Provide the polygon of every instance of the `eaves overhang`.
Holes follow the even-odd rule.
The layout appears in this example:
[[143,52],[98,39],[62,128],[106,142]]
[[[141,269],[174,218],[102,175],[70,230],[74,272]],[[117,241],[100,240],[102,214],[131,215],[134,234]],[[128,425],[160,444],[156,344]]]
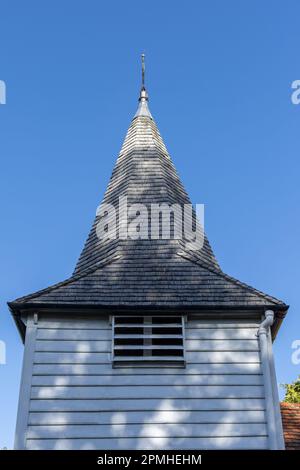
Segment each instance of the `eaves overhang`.
[[23,342],[25,341],[26,326],[22,318],[23,315],[27,315],[33,313],[68,314],[79,314],[102,315],[125,314],[130,311],[139,312],[146,314],[157,313],[159,310],[165,314],[173,314],[174,312],[184,314],[198,314],[204,319],[223,318],[221,319],[239,318],[260,319],[266,310],[273,310],[275,314],[274,322],[271,328],[272,340],[274,341],[284,318],[288,310],[289,306],[285,304],[279,305],[272,304],[263,306],[249,305],[246,307],[242,305],[229,306],[221,305],[210,306],[206,305],[195,305],[184,304],[171,306],[158,304],[154,305],[115,305],[93,304],[64,304],[31,303],[27,302],[23,304],[15,302],[8,302],[8,306],[15,322]]

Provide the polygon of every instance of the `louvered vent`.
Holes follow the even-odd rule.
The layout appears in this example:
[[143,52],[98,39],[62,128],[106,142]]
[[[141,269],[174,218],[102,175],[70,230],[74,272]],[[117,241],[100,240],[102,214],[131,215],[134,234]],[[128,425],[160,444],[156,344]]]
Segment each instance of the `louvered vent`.
[[184,350],[184,316],[168,316],[156,315],[154,316],[114,316],[112,321],[113,337],[113,365],[118,367],[125,366],[157,366],[165,364],[177,367],[185,365]]

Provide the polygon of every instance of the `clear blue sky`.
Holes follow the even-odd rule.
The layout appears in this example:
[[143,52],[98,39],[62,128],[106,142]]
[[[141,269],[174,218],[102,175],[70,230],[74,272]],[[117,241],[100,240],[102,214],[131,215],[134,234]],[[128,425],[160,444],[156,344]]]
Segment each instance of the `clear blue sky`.
[[136,109],[140,82],[139,57],[144,50],[147,61],[147,84],[151,100],[150,107],[181,177],[194,203],[204,203],[206,207],[206,230],[217,257],[224,271],[290,304],[291,308],[276,340],[275,351],[279,382],[293,381],[299,373],[299,367],[291,363],[291,341],[300,339],[299,252],[300,227],[299,214],[300,107],[291,103],[291,82],[300,78],[299,55],[300,31],[299,26],[300,6],[298,1],[250,1],[227,0],[127,2],[123,1],[28,1],[2,0],[0,6],[0,78],[7,84],[7,105],[0,105],[0,193],[1,215],[0,248],[0,296],[1,304],[0,337],[7,345],[7,366],[0,365],[0,446],[12,447],[22,358],[22,345],[5,302],[67,278],[72,271],[107,183],[127,128]]

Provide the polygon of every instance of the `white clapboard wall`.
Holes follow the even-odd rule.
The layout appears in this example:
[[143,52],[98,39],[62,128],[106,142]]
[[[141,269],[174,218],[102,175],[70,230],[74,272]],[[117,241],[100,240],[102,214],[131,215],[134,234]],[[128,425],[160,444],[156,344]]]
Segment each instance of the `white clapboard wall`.
[[31,370],[32,374],[28,395],[30,399],[25,419],[25,449],[240,449],[267,449],[267,437],[264,396],[257,337],[258,322],[236,320],[210,321],[192,318],[186,322],[186,368],[111,368],[111,327],[108,319],[52,317],[41,317],[35,328]]

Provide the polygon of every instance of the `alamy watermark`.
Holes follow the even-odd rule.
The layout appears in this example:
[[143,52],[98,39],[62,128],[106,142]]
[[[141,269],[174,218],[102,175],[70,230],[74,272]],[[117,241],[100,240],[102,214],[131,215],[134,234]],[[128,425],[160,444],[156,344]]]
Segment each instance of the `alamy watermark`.
[[300,339],[297,339],[293,341],[291,347],[295,350],[292,354],[291,359],[293,364],[295,365],[299,365],[300,363]]
[[6,104],[6,85],[4,81],[2,80],[0,80],[0,105],[2,105]]
[[299,105],[300,103],[300,80],[294,80],[291,85],[291,88],[294,90],[291,95],[291,100],[294,105]]
[[101,240],[127,239],[136,240],[166,240],[170,239],[181,240],[185,242],[187,248],[191,250],[201,250],[204,243],[204,204],[196,204],[195,207],[191,204],[169,204],[165,202],[159,203],[136,203],[129,205],[127,197],[119,197],[118,207],[112,204],[103,203],[98,208],[96,214],[98,218],[96,225],[96,231],[97,237]]
[[5,365],[6,363],[6,343],[2,340],[0,340],[0,365]]

